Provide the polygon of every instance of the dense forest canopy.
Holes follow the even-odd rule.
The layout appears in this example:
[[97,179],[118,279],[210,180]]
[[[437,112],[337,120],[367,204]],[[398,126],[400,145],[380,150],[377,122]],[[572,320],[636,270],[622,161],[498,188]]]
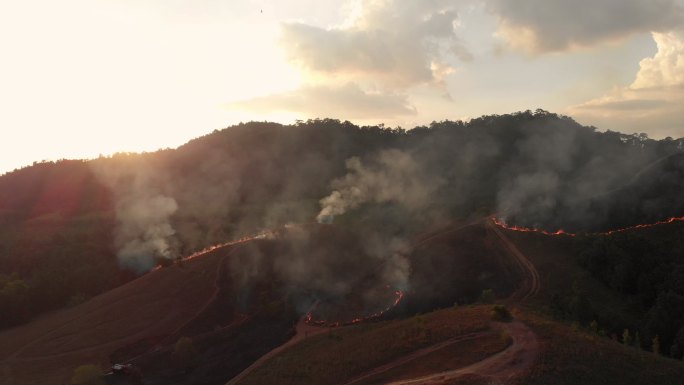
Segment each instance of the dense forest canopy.
[[162,259],[173,259],[217,243],[289,223],[331,221],[384,239],[408,236],[451,219],[496,214],[511,223],[554,230],[597,231],[684,214],[684,139],[653,140],[641,134],[629,135],[582,126],[570,118],[540,110],[482,117],[465,122],[444,121],[408,130],[378,126],[363,126],[331,119],[300,121],[293,125],[253,122],[229,127],[191,141],[177,149],[140,154],[119,154],[88,161],[44,162],[0,176],[0,302],[3,327],[23,321],[43,311],[75,303],[116,286],[151,268]]

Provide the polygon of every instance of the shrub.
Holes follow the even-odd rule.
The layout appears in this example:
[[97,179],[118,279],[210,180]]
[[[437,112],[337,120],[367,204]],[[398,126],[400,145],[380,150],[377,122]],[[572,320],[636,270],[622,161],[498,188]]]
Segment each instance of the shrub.
[[92,365],[82,365],[76,368],[73,375],[71,380],[71,384],[78,385],[103,385],[105,384],[102,371],[97,365]]
[[598,334],[598,324],[596,320],[592,320],[589,326],[590,331],[595,334]]
[[480,296],[480,302],[487,304],[492,304],[495,300],[495,295],[493,290],[491,289],[487,289],[483,290]]
[[499,333],[499,337],[501,341],[502,342],[507,346],[511,344],[512,344],[513,340],[511,336],[503,331]]
[[503,322],[508,322],[512,320],[512,316],[510,312],[505,306],[501,305],[496,305],[492,307],[492,312],[491,310],[493,320]]

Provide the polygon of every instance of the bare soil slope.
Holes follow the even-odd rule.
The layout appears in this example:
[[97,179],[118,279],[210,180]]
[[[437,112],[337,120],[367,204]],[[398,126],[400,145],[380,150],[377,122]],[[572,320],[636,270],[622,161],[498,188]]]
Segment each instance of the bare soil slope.
[[216,293],[215,279],[222,262],[230,251],[229,246],[184,263],[182,267],[176,266],[160,269],[75,307],[48,314],[26,325],[0,332],[0,384],[57,384],[66,383],[75,367],[83,364],[92,363],[109,367],[109,355],[116,350],[133,342],[160,335],[173,335],[206,307]]

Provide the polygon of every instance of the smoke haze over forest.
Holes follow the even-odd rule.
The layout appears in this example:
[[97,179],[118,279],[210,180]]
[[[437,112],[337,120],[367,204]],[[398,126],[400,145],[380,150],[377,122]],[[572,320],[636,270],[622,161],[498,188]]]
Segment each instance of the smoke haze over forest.
[[[116,240],[123,260],[148,259],[143,265],[150,267],[150,255],[174,257],[242,235],[290,223],[321,222],[360,222],[362,228],[388,237],[407,236],[420,227],[439,224],[451,217],[496,213],[503,219],[523,226],[591,232],[629,225],[639,220],[660,220],[684,211],[681,190],[682,139],[654,141],[643,136],[596,132],[595,128],[581,126],[569,118],[541,111],[478,118],[466,123],[445,121],[407,131],[377,127],[360,127],[334,120],[317,120],[289,126],[248,122],[193,141],[176,150],[143,155],[124,155],[92,161],[94,172],[113,192],[118,223]],[[652,194],[654,189],[673,192],[664,196]]]

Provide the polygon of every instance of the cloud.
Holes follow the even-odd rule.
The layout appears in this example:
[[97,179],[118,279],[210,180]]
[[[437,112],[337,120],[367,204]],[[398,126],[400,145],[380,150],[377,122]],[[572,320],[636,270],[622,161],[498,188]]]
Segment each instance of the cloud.
[[408,102],[405,96],[393,93],[379,92],[367,92],[363,90],[355,83],[348,83],[342,86],[330,86],[326,85],[308,86],[294,91],[254,98],[249,100],[233,103],[228,107],[254,111],[260,113],[276,111],[290,111],[318,117],[334,117],[344,119],[356,119],[389,118],[404,115],[414,115],[417,111]]
[[650,110],[670,105],[671,103],[667,101],[658,99],[643,99],[619,100],[603,99],[605,100],[598,100],[578,106],[578,108],[589,110],[620,111]]
[[555,0],[487,0],[488,7],[499,19],[499,34],[512,48],[530,53],[541,53],[566,50],[578,47],[586,47],[606,42],[620,40],[636,33],[665,32],[682,25],[684,18],[683,8],[674,0],[579,0],[575,1]]
[[657,46],[657,53],[652,57],[643,59],[640,63],[640,68],[632,84],[626,87],[618,88],[603,96],[570,108],[570,113],[579,119],[608,128],[617,128],[623,131],[644,132],[656,137],[670,136],[675,137],[684,137],[684,111],[681,107],[684,103],[684,32],[652,33]]
[[631,86],[632,89],[640,89],[670,87],[679,87],[684,86],[684,34],[680,32],[671,32],[667,33],[654,33],[653,37],[657,45],[658,50],[654,57],[643,59],[640,63],[640,69],[633,84]]
[[304,75],[305,82],[298,90],[265,96],[230,104],[229,108],[250,110],[261,113],[277,111],[302,113],[311,116],[353,119],[392,118],[403,115],[415,115],[418,111],[407,101],[406,94],[411,88],[426,85],[437,90],[442,97],[447,93],[445,80],[454,70],[452,63],[457,58],[463,61],[471,60],[472,56],[465,45],[454,33],[458,20],[453,1],[439,0],[420,2],[405,0],[358,0],[350,3],[348,19],[342,25],[325,28],[301,22],[282,23],[280,45],[288,61],[300,69]]
[[358,3],[358,14],[346,27],[332,28],[322,28],[300,23],[283,24],[282,46],[289,60],[308,72],[328,77],[332,76],[346,80],[352,79],[370,81],[386,88],[404,89],[413,85],[442,82],[447,64],[445,58],[447,52],[467,61],[472,57],[454,31],[454,26],[457,21],[457,14],[449,1],[418,2],[406,0],[366,0]]

